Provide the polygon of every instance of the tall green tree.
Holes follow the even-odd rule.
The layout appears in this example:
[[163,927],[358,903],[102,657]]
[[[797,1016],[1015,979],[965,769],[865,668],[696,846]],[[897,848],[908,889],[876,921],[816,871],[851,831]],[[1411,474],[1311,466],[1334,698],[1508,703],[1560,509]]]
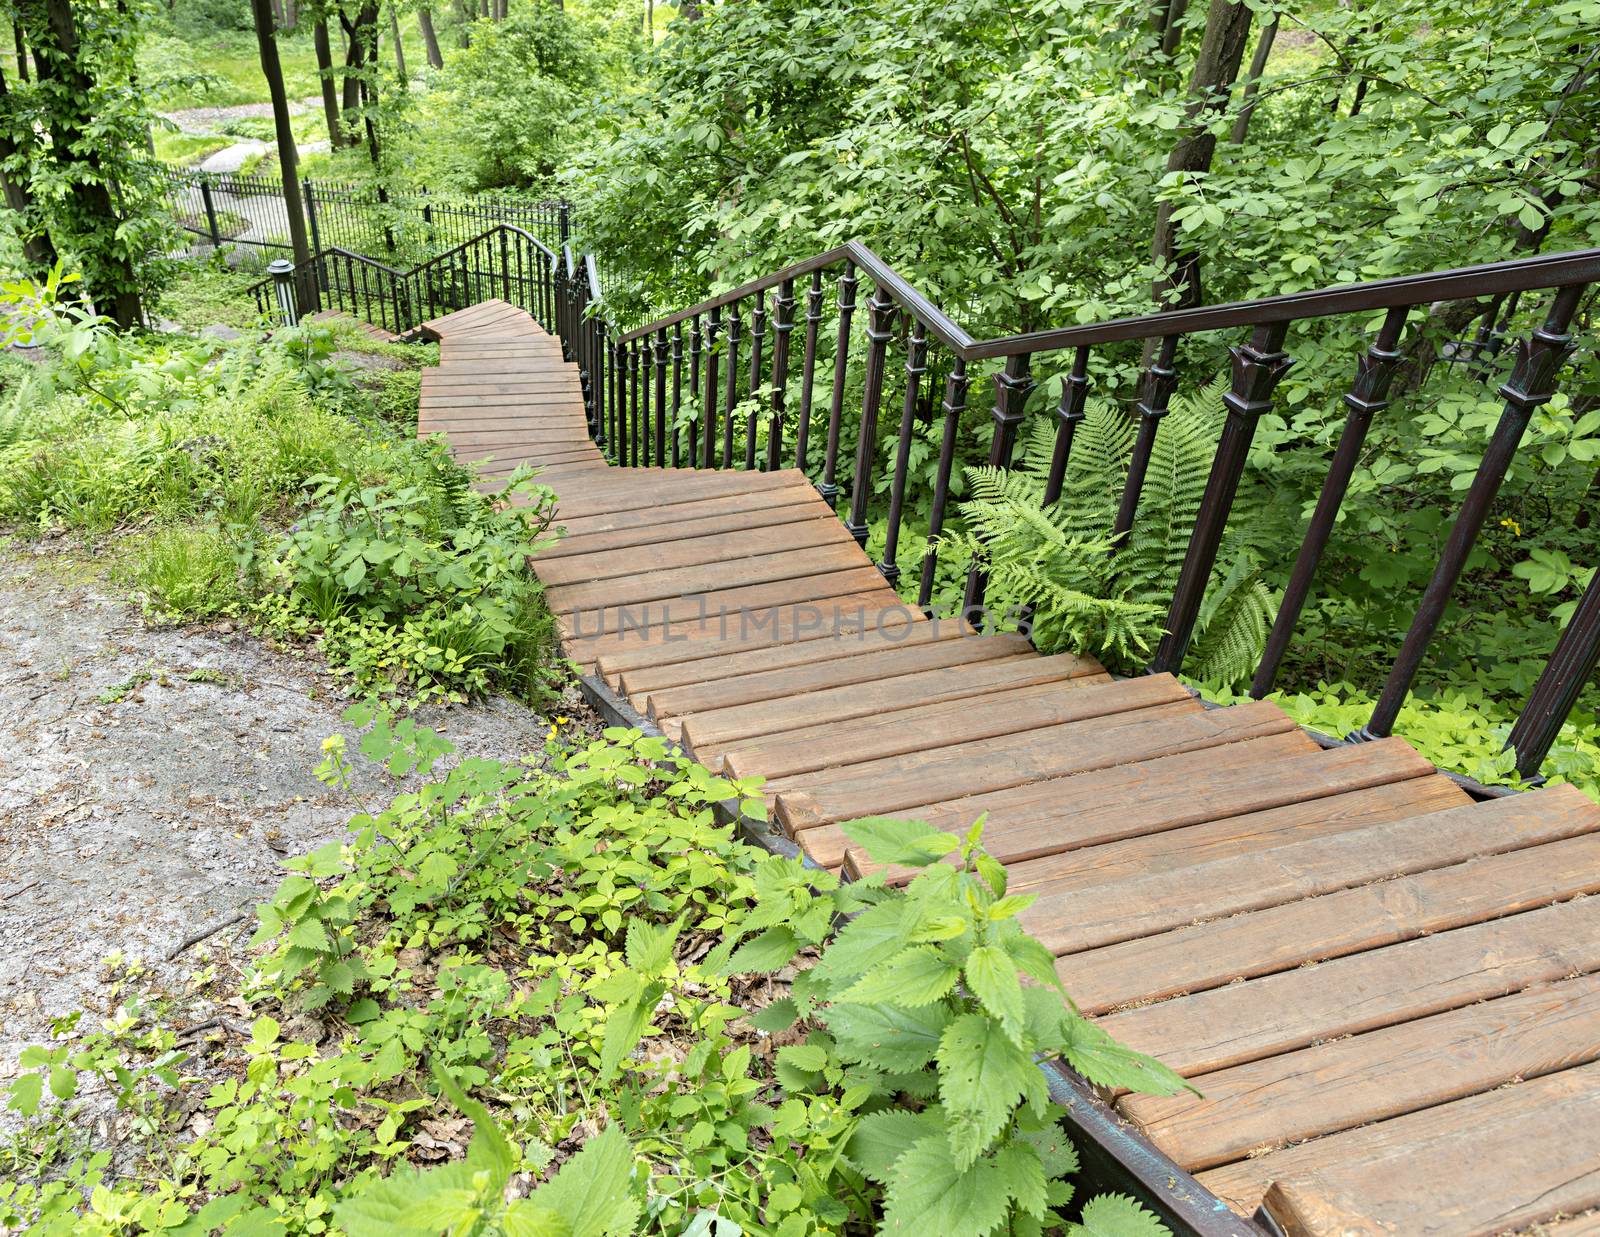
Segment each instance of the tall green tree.
[[[273,111],[277,152],[293,256],[297,267],[310,262],[311,254],[299,177],[298,158],[270,0],[252,0],[252,11],[262,72],[267,82]],[[302,310],[308,306],[310,282],[306,282],[301,295]]]

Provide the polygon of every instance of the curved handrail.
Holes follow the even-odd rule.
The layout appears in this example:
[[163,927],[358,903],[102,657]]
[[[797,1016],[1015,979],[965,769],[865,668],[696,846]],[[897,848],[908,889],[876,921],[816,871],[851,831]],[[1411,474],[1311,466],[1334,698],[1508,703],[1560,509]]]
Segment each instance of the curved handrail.
[[[304,262],[296,265],[294,271],[301,271],[326,258],[335,257],[360,263],[400,280],[411,279],[433,266],[441,264],[483,241],[503,232],[521,237],[554,261],[557,255],[537,237],[517,225],[500,223],[450,248],[423,261],[408,271],[404,271],[362,254],[337,246],[325,246]],[[269,286],[272,281],[270,276],[245,289],[249,294]]]
[[597,261],[592,253],[587,253],[584,260],[589,288],[589,295],[592,302],[600,302],[602,298],[601,286],[598,271]]
[[1098,323],[978,340],[942,311],[864,243],[854,240],[620,335],[624,344],[804,275],[846,261],[854,264],[962,360],[990,359],[1087,346],[1421,304],[1435,301],[1506,294],[1600,281],[1600,247],[1286,294],[1262,299],[1125,317]]

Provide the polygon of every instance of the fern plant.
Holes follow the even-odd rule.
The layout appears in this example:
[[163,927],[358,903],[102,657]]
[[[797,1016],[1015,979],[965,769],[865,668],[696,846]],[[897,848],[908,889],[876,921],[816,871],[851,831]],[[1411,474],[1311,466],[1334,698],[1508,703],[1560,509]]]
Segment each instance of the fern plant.
[[[1219,380],[1175,400],[1155,439],[1136,520],[1130,534],[1119,542],[1112,533],[1137,424],[1109,403],[1091,404],[1078,427],[1061,497],[1048,508],[1041,502],[1055,439],[1052,425],[1036,424],[1013,471],[985,467],[967,469],[972,497],[961,505],[965,529],[942,540],[982,565],[990,574],[990,595],[1004,608],[1026,607],[1031,613],[1031,634],[1041,651],[1093,651],[1117,669],[1133,669],[1158,641],[1211,469],[1223,383]],[[1247,499],[1237,504],[1200,612],[1186,668],[1192,678],[1230,685],[1251,671],[1261,651],[1275,606],[1249,535],[1254,517]]]

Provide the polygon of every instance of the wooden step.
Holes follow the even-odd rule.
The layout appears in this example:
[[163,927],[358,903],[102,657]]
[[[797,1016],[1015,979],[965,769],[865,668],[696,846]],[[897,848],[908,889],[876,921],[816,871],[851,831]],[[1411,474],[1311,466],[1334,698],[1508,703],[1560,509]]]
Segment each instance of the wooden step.
[[1199,1180],[1241,1214],[1251,1213],[1275,1182],[1294,1200],[1295,1214],[1284,1217],[1302,1232],[1349,1232],[1345,1217],[1382,1217],[1382,1228],[1373,1220],[1357,1232],[1400,1233],[1422,1237],[1488,1237],[1522,1225],[1600,1205],[1600,1156],[1595,1153],[1595,1131],[1600,1128],[1600,1065],[1584,1065],[1204,1173]]

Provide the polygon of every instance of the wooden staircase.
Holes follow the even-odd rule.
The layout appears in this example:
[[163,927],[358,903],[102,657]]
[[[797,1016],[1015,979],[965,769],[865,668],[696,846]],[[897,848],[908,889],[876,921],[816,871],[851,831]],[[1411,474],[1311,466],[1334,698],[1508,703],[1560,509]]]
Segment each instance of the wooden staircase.
[[[1184,1073],[1202,1094],[1114,1097],[1118,1110],[1229,1207],[1206,1232],[1262,1233],[1248,1219],[1262,1205],[1287,1234],[1486,1234],[1520,1230],[1600,1208],[1600,898],[1600,807],[1569,787],[1476,801],[1398,738],[1325,750],[1268,701],[1210,709],[1168,674],[1116,681],[1090,656],[1041,656],[1017,635],[981,636],[908,610],[801,472],[611,468],[590,440],[577,370],[526,312],[492,300],[422,327],[442,344],[440,365],[423,376],[419,434],[446,433],[458,458],[479,462],[486,485],[528,462],[557,493],[565,538],[534,561],[572,658],[620,692],[702,762],[741,777],[764,777],[777,822],[817,863],[859,877],[874,866],[850,847],[840,825],[863,815],[899,815],[962,831],[985,815],[985,846],[1008,867],[1012,891],[1036,895],[1022,922],[1058,954],[1060,973],[1077,1002],[1115,1036]],[[1600,1231],[1592,1215],[1547,1229],[1567,1237]]]

